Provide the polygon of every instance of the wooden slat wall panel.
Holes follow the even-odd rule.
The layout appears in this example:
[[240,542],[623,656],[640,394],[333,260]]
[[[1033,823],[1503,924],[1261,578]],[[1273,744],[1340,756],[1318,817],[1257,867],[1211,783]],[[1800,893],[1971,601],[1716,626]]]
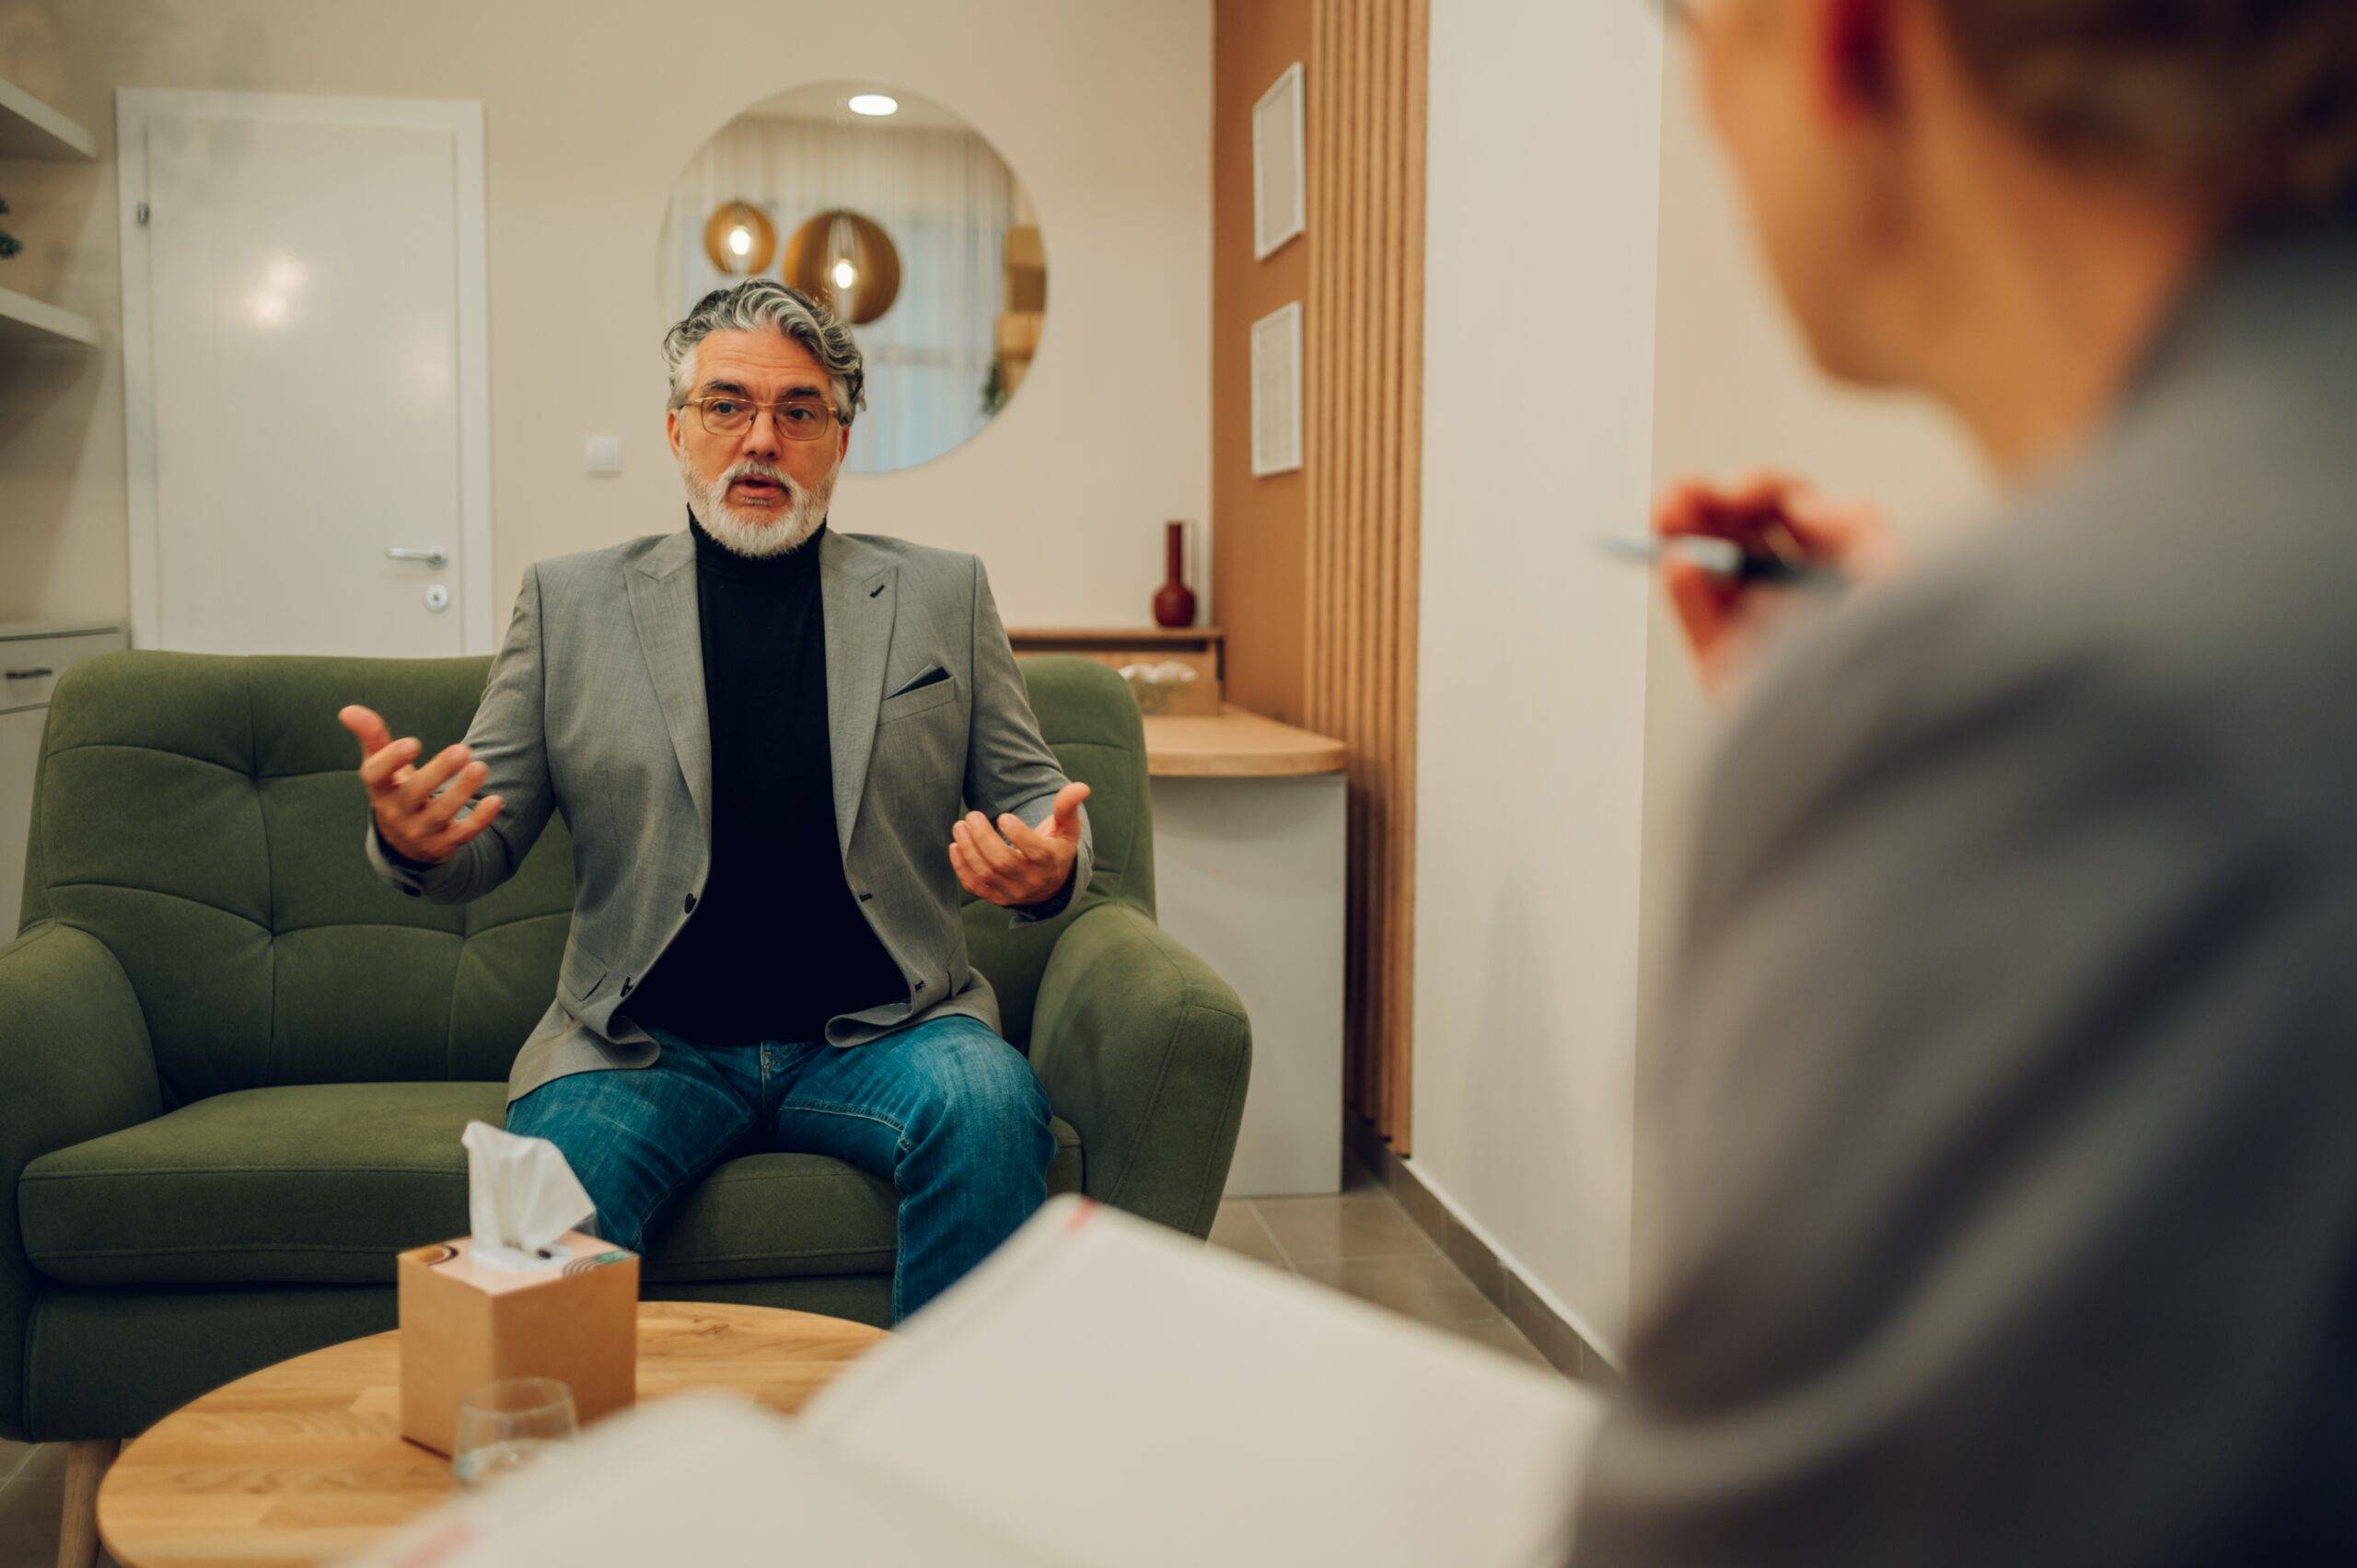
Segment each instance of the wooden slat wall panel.
[[1309,74],[1310,285],[1305,309],[1309,528],[1307,725],[1343,739],[1351,754],[1347,1095],[1401,1153],[1408,1152],[1412,944],[1416,593],[1420,511],[1426,0],[1317,0]]

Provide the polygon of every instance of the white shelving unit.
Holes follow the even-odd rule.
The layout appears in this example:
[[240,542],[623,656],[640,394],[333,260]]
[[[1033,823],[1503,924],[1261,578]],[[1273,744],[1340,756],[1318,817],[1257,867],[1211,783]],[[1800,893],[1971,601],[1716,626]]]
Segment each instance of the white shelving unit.
[[99,341],[96,324],[87,318],[0,286],[0,344],[72,343],[94,347]]
[[[0,160],[25,159],[72,161],[92,160],[97,157],[96,144],[88,131],[9,81],[0,77]],[[0,346],[68,343],[94,347],[99,342],[99,328],[88,319],[0,285]]]
[[0,77],[0,159],[93,160],[97,156],[95,140],[83,127],[6,80]]

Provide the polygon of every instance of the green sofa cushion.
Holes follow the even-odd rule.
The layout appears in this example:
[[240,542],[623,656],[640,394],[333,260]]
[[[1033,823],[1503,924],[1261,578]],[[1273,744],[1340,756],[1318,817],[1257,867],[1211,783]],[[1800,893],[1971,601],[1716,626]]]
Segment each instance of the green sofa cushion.
[[[494,1082],[289,1085],[219,1094],[139,1125],[48,1154],[25,1167],[17,1194],[26,1257],[43,1276],[68,1285],[388,1284],[398,1250],[461,1235],[468,1227],[466,1159],[459,1136],[469,1120],[500,1121],[505,1086]],[[890,1272],[895,1249],[896,1207],[891,1186],[823,1156],[768,1154],[728,1160],[658,1223],[646,1269],[649,1283]],[[1076,1132],[1059,1119],[1051,1191],[1079,1191],[1082,1157]]]

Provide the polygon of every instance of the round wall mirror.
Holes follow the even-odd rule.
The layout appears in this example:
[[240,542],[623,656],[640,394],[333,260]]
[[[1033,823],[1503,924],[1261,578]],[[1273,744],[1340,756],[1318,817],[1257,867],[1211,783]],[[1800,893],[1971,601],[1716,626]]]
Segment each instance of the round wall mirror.
[[1022,186],[992,145],[950,110],[917,95],[868,83],[823,83],[797,88],[758,102],[720,129],[691,160],[675,185],[658,241],[657,272],[662,326],[668,329],[710,290],[762,274],[824,296],[851,327],[865,358],[867,408],[854,424],[846,470],[882,473],[926,463],[978,434],[1018,390],[1039,344],[1046,306],[1046,258],[1036,216]]

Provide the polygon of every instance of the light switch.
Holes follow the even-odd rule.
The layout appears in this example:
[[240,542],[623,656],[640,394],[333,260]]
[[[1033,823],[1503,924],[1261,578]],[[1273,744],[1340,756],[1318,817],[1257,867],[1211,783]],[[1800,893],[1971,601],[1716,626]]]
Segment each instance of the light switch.
[[619,436],[590,436],[585,437],[585,470],[592,477],[606,477],[619,475],[622,470],[621,444]]

